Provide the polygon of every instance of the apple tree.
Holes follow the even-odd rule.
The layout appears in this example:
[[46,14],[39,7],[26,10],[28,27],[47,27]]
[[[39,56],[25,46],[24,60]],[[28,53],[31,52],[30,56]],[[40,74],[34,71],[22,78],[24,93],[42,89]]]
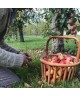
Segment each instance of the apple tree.
[[24,24],[28,23],[29,24],[34,24],[35,22],[36,25],[36,27],[42,18],[42,14],[41,16],[40,13],[41,9],[33,8],[24,8],[26,9],[22,8],[18,8],[16,12],[17,12],[16,15],[16,19],[14,20],[13,27],[16,29],[14,30],[18,29],[19,31],[20,41],[23,42],[24,42],[23,28]]
[[[47,22],[47,29],[48,31],[47,30],[47,35],[52,35],[50,36],[55,35],[62,35],[63,36],[64,35],[64,31],[66,31],[66,35],[73,34],[71,35],[76,35],[79,29],[78,26],[79,28],[78,24],[80,24],[77,22],[80,22],[80,18],[79,13],[77,8],[77,10],[74,8],[49,8],[49,10],[48,8],[46,12],[45,10],[45,18]],[[52,46],[52,50],[54,50],[54,52],[61,52],[59,51],[64,52],[64,40],[62,39],[55,39],[51,42],[53,42]],[[48,30],[48,28],[51,28],[49,27],[52,22],[52,27],[50,31],[50,29]]]
[[[13,8],[13,10],[12,14],[13,12],[12,16],[16,15],[15,16],[15,18],[11,28],[14,32],[15,35],[16,33],[16,39],[17,37],[17,30],[18,30],[20,38],[20,41],[23,42],[24,42],[24,38],[23,29],[24,24],[28,22],[29,24],[29,19],[31,18],[29,14],[30,13],[31,13],[32,8]],[[14,17],[13,16],[13,18],[14,18]]]

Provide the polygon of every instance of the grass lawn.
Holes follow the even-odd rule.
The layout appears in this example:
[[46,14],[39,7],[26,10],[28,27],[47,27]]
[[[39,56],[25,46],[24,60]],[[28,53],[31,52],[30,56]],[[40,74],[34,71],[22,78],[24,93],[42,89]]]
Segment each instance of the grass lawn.
[[[22,43],[18,41],[14,41],[14,40],[7,41],[8,44],[17,49],[22,51],[30,53],[32,56],[33,61],[31,62],[31,66],[30,66],[15,68],[10,69],[12,70],[19,76],[21,80],[19,84],[14,85],[14,87],[22,88],[27,86],[24,85],[24,82],[26,82],[31,85],[32,88],[40,87],[42,86],[38,84],[38,81],[41,80],[41,69],[40,60],[39,60],[41,56],[41,55],[43,52],[44,49],[45,51],[45,47],[47,38],[45,38],[41,36],[27,36],[25,37],[25,41],[26,42]],[[68,81],[61,83],[57,83],[53,84],[50,86],[49,87],[47,83],[45,84],[44,84],[43,88],[53,87],[54,88],[65,88],[63,87],[68,88],[73,88],[80,87],[80,82],[79,80],[80,78],[77,78],[77,76],[72,80],[74,81]],[[67,43],[71,46],[72,49],[74,45],[73,45],[74,43],[70,42],[71,43]],[[76,47],[73,48],[76,50]]]

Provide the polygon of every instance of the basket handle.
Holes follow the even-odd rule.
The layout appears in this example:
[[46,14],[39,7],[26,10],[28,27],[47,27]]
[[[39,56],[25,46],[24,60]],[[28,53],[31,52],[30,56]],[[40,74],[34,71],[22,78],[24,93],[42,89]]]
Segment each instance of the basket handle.
[[80,61],[79,60],[80,50],[80,42],[78,38],[69,36],[54,36],[50,37],[47,41],[46,46],[46,55],[48,55],[48,45],[50,40],[54,38],[58,38],[69,39],[73,39],[77,42],[78,46],[78,49],[76,57],[76,62]]

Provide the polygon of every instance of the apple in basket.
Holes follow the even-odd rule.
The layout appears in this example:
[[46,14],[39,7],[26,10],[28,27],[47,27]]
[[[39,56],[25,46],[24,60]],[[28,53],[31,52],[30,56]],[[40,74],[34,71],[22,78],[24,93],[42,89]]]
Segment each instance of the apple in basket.
[[74,58],[70,57],[72,56],[66,55],[64,57],[65,59],[70,61],[73,62],[74,62]]
[[57,55],[59,60],[63,60],[64,58],[64,57],[62,53],[57,53]]
[[54,80],[54,76],[52,74],[50,77],[50,83],[53,83]]
[[74,64],[74,62],[69,62],[69,64]]
[[61,59],[60,64],[69,64],[69,60],[62,60]]
[[57,63],[58,61],[58,57],[56,56],[55,55],[52,59],[53,64],[54,63]]
[[[52,75],[54,72],[52,68],[50,71],[50,75]],[[49,71],[47,69],[46,74],[47,77],[49,75]]]
[[[69,64],[74,64],[74,62],[69,62]],[[70,71],[71,67],[68,67],[68,71]]]
[[50,74],[54,74],[54,70],[52,69],[51,68]]
[[71,60],[67,59],[65,60],[60,61],[60,64],[71,64],[73,63],[69,61]]
[[[54,83],[54,76],[51,76],[50,81],[50,83]],[[60,75],[59,77],[57,74],[55,79],[59,79]]]
[[50,58],[47,60],[50,62],[53,60]]
[[48,71],[48,69],[49,65],[46,65],[46,71]]
[[58,57],[60,60],[60,62],[58,63],[63,64],[73,64],[69,62],[74,62],[74,58],[70,57],[72,56],[67,55],[63,55],[63,56],[62,58],[62,54],[60,58],[60,54]]
[[70,62],[69,58],[68,60],[67,58],[65,61],[64,59],[64,64],[69,64]]
[[62,61],[61,59],[60,64],[65,64],[63,59]]
[[60,76],[62,75],[62,74],[61,70],[59,69],[57,73],[59,77]]
[[[50,83],[54,83],[54,75],[51,75],[50,78]],[[55,79],[58,79],[59,77],[57,74]]]
[[49,75],[49,71],[47,69],[46,74],[47,77]]

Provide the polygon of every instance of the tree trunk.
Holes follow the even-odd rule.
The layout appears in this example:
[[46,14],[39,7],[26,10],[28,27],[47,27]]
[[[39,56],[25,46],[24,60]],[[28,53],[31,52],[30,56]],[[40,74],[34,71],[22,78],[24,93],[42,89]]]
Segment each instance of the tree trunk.
[[18,40],[18,35],[16,31],[15,35],[15,39]]
[[[58,48],[60,49],[57,49],[61,52],[64,52],[64,39],[59,39],[59,43]],[[60,31],[61,34],[59,35],[63,36],[64,29],[62,28]]]
[[21,43],[22,42],[24,42],[23,30],[23,26],[19,26],[21,27],[17,27],[19,28],[19,33]]
[[58,46],[59,44],[58,39],[52,39],[52,51],[53,53],[57,53],[58,51]]
[[[56,39],[58,38],[52,40],[52,49],[53,53],[62,52],[64,52],[64,39]],[[53,16],[52,23],[52,29],[55,33],[56,29],[56,18],[57,17]],[[64,28],[62,27],[63,28],[58,28],[58,31],[60,31],[60,35],[63,36]]]
[[[52,42],[52,49],[53,53],[62,52],[64,52],[64,39],[53,39]],[[63,36],[63,31],[64,33],[63,27],[61,31],[60,29],[60,33],[62,33],[59,35]]]

